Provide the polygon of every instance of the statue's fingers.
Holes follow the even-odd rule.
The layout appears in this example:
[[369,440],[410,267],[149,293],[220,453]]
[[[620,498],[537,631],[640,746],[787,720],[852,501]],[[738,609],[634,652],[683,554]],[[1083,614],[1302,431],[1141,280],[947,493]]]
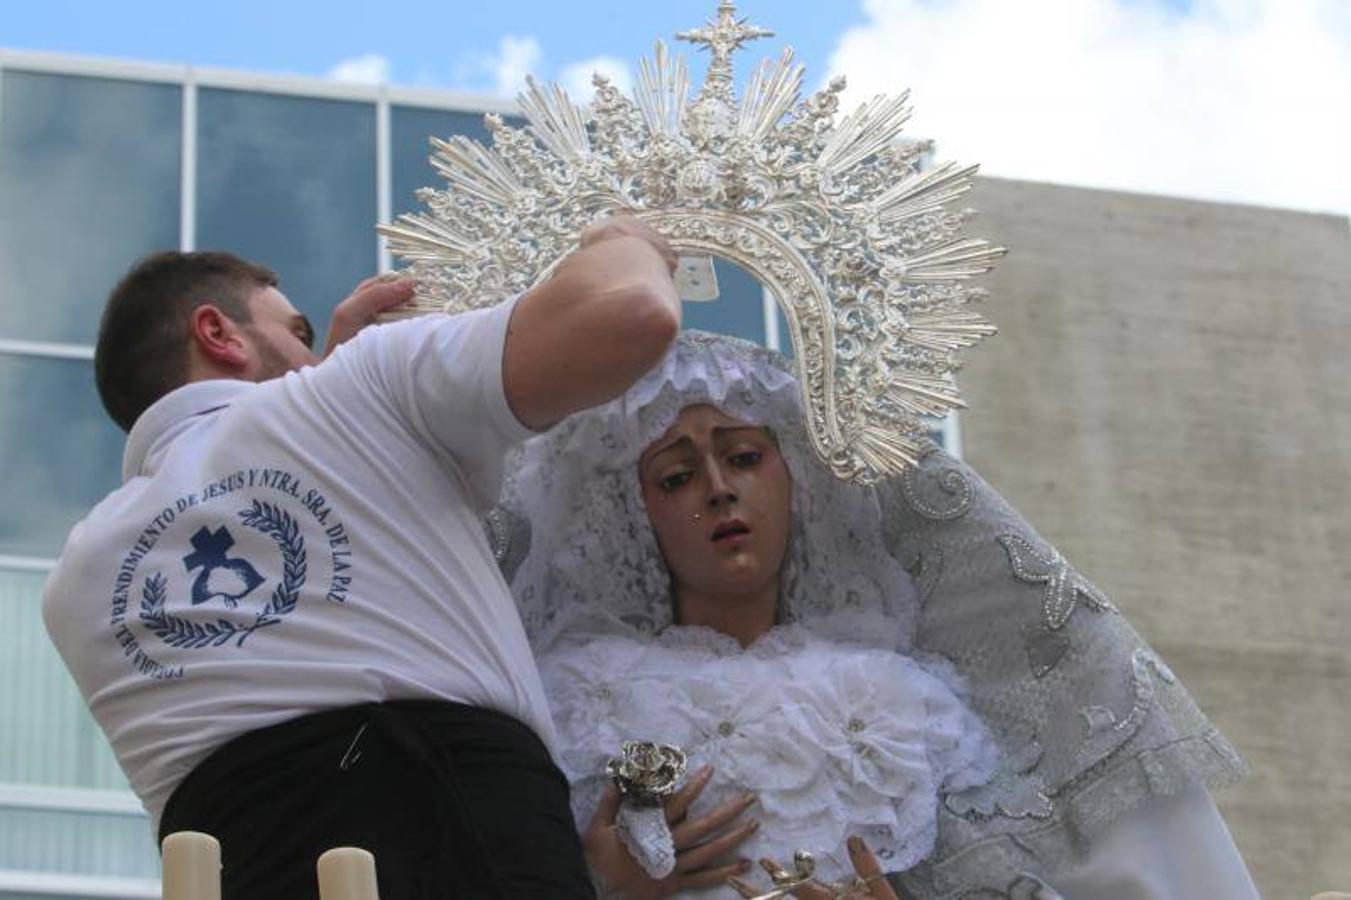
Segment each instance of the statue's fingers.
[[707,785],[713,774],[713,767],[705,766],[687,780],[686,784],[667,799],[664,804],[664,808],[668,824],[674,825],[683,821],[686,817],[689,807]]
[[900,900],[886,879],[880,865],[875,856],[860,837],[854,836],[848,839],[847,847],[856,875],[869,886],[867,896],[876,900]]
[[754,805],[756,797],[752,794],[746,794],[723,803],[707,814],[694,819],[681,822],[672,829],[673,842],[678,851],[692,847],[729,824]]
[[[677,877],[676,884],[679,890],[684,891],[713,887],[741,880],[734,876],[746,873],[750,867],[750,860],[740,860],[730,864],[683,874]],[[753,893],[744,896],[757,896]]]
[[743,898],[753,898],[760,895],[760,890],[742,878],[733,876],[728,878],[726,883],[738,893]]
[[726,855],[753,835],[759,827],[759,822],[752,820],[707,842],[684,851],[677,851],[676,872],[689,872],[701,869],[713,861]]

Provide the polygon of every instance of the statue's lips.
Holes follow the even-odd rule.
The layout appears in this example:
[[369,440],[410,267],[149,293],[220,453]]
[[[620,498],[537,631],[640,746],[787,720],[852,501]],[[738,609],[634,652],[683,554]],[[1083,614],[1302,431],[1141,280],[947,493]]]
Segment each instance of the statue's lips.
[[750,534],[751,530],[741,519],[732,519],[721,523],[715,528],[710,538],[712,542],[718,542],[736,537]]

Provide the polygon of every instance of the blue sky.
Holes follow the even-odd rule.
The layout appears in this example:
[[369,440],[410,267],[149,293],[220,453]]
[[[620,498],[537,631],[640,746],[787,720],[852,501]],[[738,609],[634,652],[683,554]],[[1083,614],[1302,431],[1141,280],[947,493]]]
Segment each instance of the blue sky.
[[[42,3],[16,3],[6,10],[0,29],[0,45],[5,47],[321,76],[343,60],[375,53],[389,59],[394,83],[462,86],[475,57],[493,52],[504,36],[534,36],[540,41],[546,71],[569,60],[608,56],[631,60],[649,52],[654,37],[669,39],[674,31],[697,26],[712,14],[717,0],[583,0],[579,2],[423,2],[419,0],[388,0],[382,3],[269,2],[250,0],[210,5],[152,0],[105,3],[48,0]],[[836,40],[848,27],[866,21],[861,4],[850,2],[752,2],[741,6],[758,23],[775,29],[790,42],[812,69],[825,64]]]
[[[819,87],[830,74],[847,73],[854,101],[911,87],[916,108],[910,131],[937,140],[940,154],[981,163],[986,173],[1008,177],[1344,214],[1351,211],[1351,179],[1343,170],[1351,151],[1351,1],[1340,0],[741,0],[741,11],[779,36],[751,46],[748,63],[791,44],[808,68],[807,87]],[[712,14],[717,0],[436,3],[401,0],[372,3],[240,0],[227,5],[145,0],[105,3],[49,0],[9,4],[0,23],[0,47],[443,88],[512,95],[526,72],[580,87],[597,66],[623,80],[656,38],[699,25]]]

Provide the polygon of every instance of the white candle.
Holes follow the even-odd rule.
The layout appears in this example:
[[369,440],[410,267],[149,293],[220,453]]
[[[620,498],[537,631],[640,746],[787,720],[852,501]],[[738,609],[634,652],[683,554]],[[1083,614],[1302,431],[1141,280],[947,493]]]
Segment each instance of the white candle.
[[328,850],[319,857],[317,864],[320,900],[378,900],[375,861],[372,854],[362,849],[353,847],[342,847]]
[[162,844],[162,900],[221,900],[220,874],[221,870],[221,857],[219,841],[209,835],[196,832],[177,832],[166,837]]

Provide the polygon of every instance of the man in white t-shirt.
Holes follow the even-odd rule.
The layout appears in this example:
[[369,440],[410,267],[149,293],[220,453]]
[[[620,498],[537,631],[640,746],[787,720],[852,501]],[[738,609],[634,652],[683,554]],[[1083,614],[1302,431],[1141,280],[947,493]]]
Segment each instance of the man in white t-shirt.
[[112,293],[102,322],[94,369],[109,413],[129,432],[121,485],[72,530],[43,597],[48,631],[161,834],[190,829],[215,833],[223,843],[225,896],[252,900],[314,896],[313,861],[319,851],[343,843],[376,853],[383,899],[592,896],[561,779],[548,751],[553,729],[521,623],[479,522],[498,493],[504,453],[517,442],[577,410],[611,399],[660,359],[680,327],[672,251],[661,236],[629,216],[593,225],[547,283],[491,309],[364,328],[379,310],[409,297],[410,284],[369,281],[336,310],[330,352],[321,363],[310,350],[311,331],[266,270],[224,253],[163,253],[141,261]]

